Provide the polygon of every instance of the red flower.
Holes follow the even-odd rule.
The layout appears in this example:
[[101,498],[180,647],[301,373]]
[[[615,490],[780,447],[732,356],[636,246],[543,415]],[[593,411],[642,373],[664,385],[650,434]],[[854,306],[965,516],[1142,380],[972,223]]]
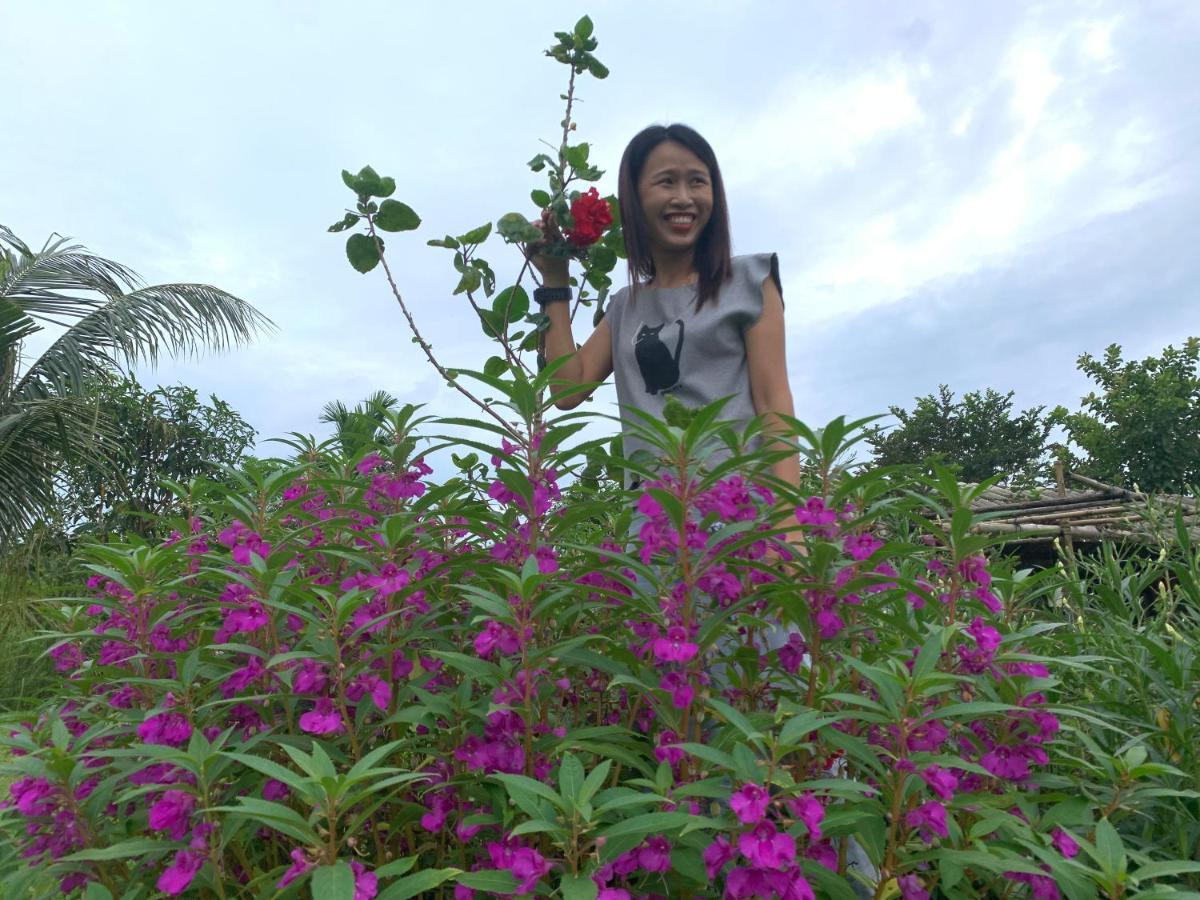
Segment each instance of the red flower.
[[571,203],[570,211],[574,221],[574,227],[565,231],[568,241],[577,248],[585,248],[599,240],[606,228],[612,224],[612,215],[608,202],[600,197],[596,188],[592,187],[587,192],[579,194]]

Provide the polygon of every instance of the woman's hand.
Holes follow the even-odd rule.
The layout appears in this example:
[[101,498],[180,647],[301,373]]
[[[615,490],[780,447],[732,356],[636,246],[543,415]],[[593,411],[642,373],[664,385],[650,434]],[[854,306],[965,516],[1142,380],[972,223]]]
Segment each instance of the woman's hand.
[[525,256],[540,275],[543,287],[565,287],[569,285],[569,262],[567,258],[546,255],[543,251],[550,244],[559,242],[563,239],[557,223],[554,219],[551,210],[545,209],[539,219],[530,223],[543,232],[543,239],[525,245]]

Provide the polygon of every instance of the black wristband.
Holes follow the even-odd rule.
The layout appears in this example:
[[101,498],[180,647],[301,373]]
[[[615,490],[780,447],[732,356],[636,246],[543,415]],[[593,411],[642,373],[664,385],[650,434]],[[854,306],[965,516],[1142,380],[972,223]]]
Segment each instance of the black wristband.
[[572,298],[572,291],[570,287],[539,287],[534,290],[533,295],[533,299],[542,307],[550,303],[559,302],[569,302]]

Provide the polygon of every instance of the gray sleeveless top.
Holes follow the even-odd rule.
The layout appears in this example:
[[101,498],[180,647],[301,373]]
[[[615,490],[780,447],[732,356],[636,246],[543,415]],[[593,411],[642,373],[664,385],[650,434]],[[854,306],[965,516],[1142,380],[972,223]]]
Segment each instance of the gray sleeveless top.
[[763,309],[762,283],[770,275],[781,292],[777,256],[771,253],[733,257],[733,277],[722,286],[716,298],[696,310],[697,286],[691,285],[674,288],[639,286],[633,301],[628,286],[612,295],[606,314],[611,329],[614,378],[623,421],[624,453],[628,459],[635,451],[650,449],[631,432],[626,409],[635,408],[661,419],[667,396],[673,394],[685,407],[698,407],[729,396],[721,419],[743,425],[755,416],[751,393],[744,332],[759,320]]

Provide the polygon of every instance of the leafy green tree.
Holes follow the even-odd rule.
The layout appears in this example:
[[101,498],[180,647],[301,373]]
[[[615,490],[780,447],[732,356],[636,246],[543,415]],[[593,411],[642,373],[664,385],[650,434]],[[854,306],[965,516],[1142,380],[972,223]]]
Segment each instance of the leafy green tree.
[[1051,416],[1066,429],[1070,442],[1084,452],[1082,457],[1067,454],[1074,469],[1106,482],[1135,484],[1145,491],[1181,492],[1200,483],[1200,338],[1190,337],[1180,350],[1168,345],[1160,356],[1137,361],[1123,361],[1120,345],[1109,345],[1101,360],[1084,353],[1078,360],[1078,367],[1100,388],[1081,399],[1082,409],[1071,414],[1060,405]]
[[177,496],[162,480],[185,483],[198,476],[220,480],[223,467],[239,465],[257,433],[229,404],[212,395],[206,404],[192,387],[177,385],[146,390],[133,377],[102,376],[90,385],[86,395],[121,437],[113,458],[98,462],[86,456],[67,460],[58,478],[59,510],[68,531],[109,537],[150,536],[158,521],[176,512]]
[[[239,346],[272,323],[247,302],[209,285],[181,283],[143,286],[135,272],[55,235],[36,251],[0,224],[0,547],[53,510],[57,500],[54,485],[55,468],[63,459],[119,463],[120,434],[85,396],[84,387],[96,378],[138,362],[154,363],[161,353],[174,354]],[[49,326],[60,332],[39,357],[26,362],[21,355],[22,342]]]
[[1043,414],[1044,406],[1013,413],[1013,391],[1003,395],[992,389],[966,393],[957,401],[947,385],[939,385],[939,393],[916,398],[916,406],[910,411],[894,406],[889,410],[900,422],[890,430],[878,425],[870,430],[867,439],[880,465],[913,464],[928,466],[933,463],[949,466],[965,481],[978,482],[1000,475],[1003,483],[1019,487],[1033,485],[1044,478],[1047,441],[1052,424]]

